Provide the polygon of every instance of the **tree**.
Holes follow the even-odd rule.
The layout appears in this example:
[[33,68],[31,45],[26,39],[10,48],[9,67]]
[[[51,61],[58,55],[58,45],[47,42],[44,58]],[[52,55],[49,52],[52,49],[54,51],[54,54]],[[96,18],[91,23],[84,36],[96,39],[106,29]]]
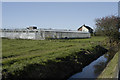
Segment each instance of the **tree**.
[[104,35],[108,37],[110,43],[117,42],[118,44],[119,39],[119,35],[120,21],[120,17],[116,16],[105,16],[107,17],[98,18],[95,20],[96,24],[96,33],[102,35]]

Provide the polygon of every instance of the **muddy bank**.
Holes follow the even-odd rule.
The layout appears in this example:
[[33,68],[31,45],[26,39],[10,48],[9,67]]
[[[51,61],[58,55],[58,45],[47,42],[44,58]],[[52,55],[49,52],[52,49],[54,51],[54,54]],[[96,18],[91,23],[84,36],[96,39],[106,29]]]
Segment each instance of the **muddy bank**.
[[46,80],[50,79],[54,80],[52,79],[59,80],[66,80],[72,75],[76,73],[81,70],[87,65],[91,63],[91,62],[95,60],[102,55],[108,51],[108,50],[98,45],[99,46],[96,46],[89,50],[82,49],[78,52],[76,52],[70,55],[63,58],[56,58],[56,60],[48,60],[47,62],[43,62],[43,64],[36,64],[30,65],[25,67],[24,70],[20,71],[16,71],[16,73],[14,74],[7,73],[7,75],[3,75],[3,79],[15,80],[17,79],[21,80],[26,79],[38,79],[43,80],[47,79]]

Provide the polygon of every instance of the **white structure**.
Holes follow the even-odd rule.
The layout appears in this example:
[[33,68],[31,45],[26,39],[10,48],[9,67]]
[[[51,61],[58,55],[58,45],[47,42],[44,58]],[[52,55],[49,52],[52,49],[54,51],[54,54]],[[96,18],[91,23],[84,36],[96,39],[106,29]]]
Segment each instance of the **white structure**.
[[84,25],[82,28],[83,33],[84,32],[89,32],[89,31]]
[[17,29],[10,29],[12,30],[8,29],[6,30],[2,30],[0,31],[1,35],[0,34],[1,37],[5,37],[13,39],[19,38],[22,39],[35,39],[39,40],[50,39],[56,39],[71,38],[90,38],[90,33],[86,32],[78,31],[74,31],[60,30],[52,30],[54,29],[49,30],[45,30],[35,29],[31,30],[27,29],[23,29],[19,30],[21,29],[15,30]]
[[79,31],[86,32],[93,33],[93,29],[88,26],[84,25],[82,26],[77,30]]

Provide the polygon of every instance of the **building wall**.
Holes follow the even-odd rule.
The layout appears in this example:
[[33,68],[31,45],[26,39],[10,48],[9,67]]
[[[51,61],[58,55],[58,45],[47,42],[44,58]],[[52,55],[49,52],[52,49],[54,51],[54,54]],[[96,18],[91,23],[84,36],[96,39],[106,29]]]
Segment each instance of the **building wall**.
[[82,32],[78,31],[76,32],[64,31],[66,32],[62,31],[64,32],[52,31],[45,31],[45,38],[85,38],[90,37],[90,33]]
[[56,38],[54,39],[59,38],[57,39],[62,38],[89,38],[90,37],[90,33],[82,32],[78,31],[74,32],[68,31],[47,31],[41,30],[43,31],[39,30],[37,31],[1,31],[0,33],[2,34],[0,36],[3,37],[5,37],[13,39],[19,38],[24,39],[34,39],[41,40],[53,38],[53,39]]
[[78,31],[82,31],[82,28],[79,28]]
[[35,33],[34,32],[30,33],[24,32],[1,32],[2,36],[1,34],[1,37],[5,37],[13,39],[17,38],[26,39],[35,39]]
[[87,32],[89,32],[89,30],[85,27],[83,25],[82,30],[82,31]]

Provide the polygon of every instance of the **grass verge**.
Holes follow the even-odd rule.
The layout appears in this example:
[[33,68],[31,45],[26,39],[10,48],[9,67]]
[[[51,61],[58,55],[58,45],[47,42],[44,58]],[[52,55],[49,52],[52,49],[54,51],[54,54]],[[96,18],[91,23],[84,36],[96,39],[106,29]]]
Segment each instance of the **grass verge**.
[[108,64],[104,70],[98,78],[98,79],[99,80],[99,78],[113,78],[113,79],[117,78],[118,70],[118,56],[120,51],[118,52],[117,52],[110,62]]
[[2,39],[2,49],[3,56],[2,54],[3,60],[2,59],[3,70],[2,68],[3,79],[12,79],[10,80],[17,79],[21,79],[25,78],[30,79],[34,78],[41,79],[47,79],[51,78],[60,79],[64,79],[66,78],[77,71],[82,69],[83,67],[87,65],[91,62],[96,59],[104,53],[106,52],[106,49],[102,48],[104,47],[99,46],[102,40],[102,43],[105,39],[105,37],[91,37],[93,38],[85,39],[80,39],[54,40],[30,40],[12,39]]

